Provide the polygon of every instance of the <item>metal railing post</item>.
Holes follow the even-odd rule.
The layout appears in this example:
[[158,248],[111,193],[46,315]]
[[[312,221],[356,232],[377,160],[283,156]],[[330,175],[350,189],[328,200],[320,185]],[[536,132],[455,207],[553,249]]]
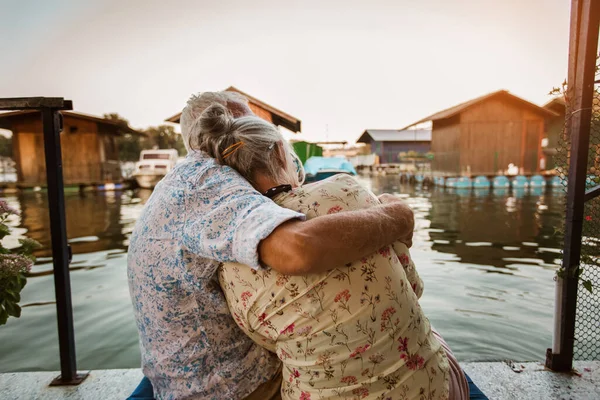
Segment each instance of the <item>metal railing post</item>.
[[60,137],[62,119],[59,110],[72,110],[72,101],[57,98],[34,97],[30,98],[12,98],[0,99],[0,110],[36,110],[41,112],[42,116],[48,196],[54,278],[58,328],[61,375],[52,381],[50,385],[76,385],[82,382],[88,375],[87,373],[77,373],[71,293],[69,271],[69,265],[71,258],[71,252],[67,242],[64,197],[64,191]]
[[70,278],[69,272],[70,254],[67,242],[62,161],[60,138],[60,133],[62,129],[61,116],[57,109],[47,108],[42,110],[43,131],[46,167],[53,264],[60,355],[61,375],[52,381],[51,385],[61,385],[78,384],[87,376],[77,374]]
[[568,90],[567,88],[568,110],[566,128],[567,135],[571,140],[567,195],[567,203],[563,260],[563,277],[557,277],[556,300],[556,308],[553,347],[547,350],[546,367],[556,371],[571,371],[574,353],[575,325],[584,207],[585,185],[594,88],[594,84],[600,19],[600,3],[596,0],[573,0],[571,4],[571,19],[569,55]]

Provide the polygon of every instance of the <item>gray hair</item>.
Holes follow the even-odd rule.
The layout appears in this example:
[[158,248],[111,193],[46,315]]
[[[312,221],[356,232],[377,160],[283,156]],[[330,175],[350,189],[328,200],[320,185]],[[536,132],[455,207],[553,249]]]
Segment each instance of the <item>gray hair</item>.
[[304,180],[304,170],[300,161],[291,146],[274,125],[256,116],[247,116],[235,118],[230,110],[220,103],[215,103],[206,109],[198,119],[199,145],[197,149],[205,152],[223,165],[227,165],[238,171],[245,179],[254,184],[254,173],[260,172],[279,183],[299,186]]
[[209,106],[216,103],[220,104],[232,110],[235,116],[252,115],[252,113],[248,106],[248,99],[244,96],[236,92],[224,91],[220,92],[207,92],[199,93],[191,96],[182,112],[180,119],[182,137],[185,145],[188,152],[199,145],[200,135],[198,123],[201,115]]

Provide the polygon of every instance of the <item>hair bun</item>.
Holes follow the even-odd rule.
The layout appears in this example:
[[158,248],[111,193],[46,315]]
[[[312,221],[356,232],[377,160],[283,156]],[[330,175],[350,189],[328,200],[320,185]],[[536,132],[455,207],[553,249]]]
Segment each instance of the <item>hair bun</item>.
[[214,103],[207,108],[200,116],[199,121],[200,130],[203,134],[215,137],[221,137],[230,133],[233,120],[233,116],[229,110],[223,105],[218,103]]

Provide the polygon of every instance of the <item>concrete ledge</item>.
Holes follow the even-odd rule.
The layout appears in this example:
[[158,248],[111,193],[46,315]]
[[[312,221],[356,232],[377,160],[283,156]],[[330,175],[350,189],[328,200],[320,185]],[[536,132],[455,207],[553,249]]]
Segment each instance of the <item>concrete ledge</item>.
[[574,362],[575,373],[556,373],[545,369],[543,363],[484,362],[462,363],[463,368],[477,386],[492,400],[516,400],[525,399],[529,400],[572,399],[600,399],[600,361],[584,362]]
[[[577,372],[573,374],[555,373],[544,369],[541,363],[484,362],[462,363],[463,368],[472,379],[491,400],[536,400],[559,399],[600,399],[600,361],[593,362],[576,362],[575,367]],[[59,399],[80,400],[94,400],[125,399],[134,389],[142,378],[141,369],[122,369],[120,370],[101,370],[91,371],[89,377],[79,386],[51,387],[47,385],[60,373],[54,372],[29,372],[0,374],[0,399],[22,400],[55,400]]]
[[119,370],[98,370],[92,371],[85,381],[78,386],[49,387],[49,383],[61,373],[57,372],[28,372],[0,374],[0,399],[23,400],[56,400],[60,399],[79,400],[99,400],[126,399],[133,391],[143,377],[141,369],[121,369]]

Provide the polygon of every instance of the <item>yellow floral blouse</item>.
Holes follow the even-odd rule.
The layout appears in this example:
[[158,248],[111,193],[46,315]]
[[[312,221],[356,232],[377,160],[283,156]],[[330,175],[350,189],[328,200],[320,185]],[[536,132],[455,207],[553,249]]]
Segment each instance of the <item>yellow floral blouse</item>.
[[[326,273],[297,277],[282,275],[271,269],[256,271],[244,265],[228,263],[220,267],[219,278],[235,321],[254,341],[276,353],[283,363],[282,398],[288,399],[314,400],[319,399],[447,399],[449,395],[449,365],[446,353],[432,332],[431,327],[418,302],[423,287],[405,245],[398,243],[381,249],[375,254],[350,264],[333,269]],[[281,206],[304,213],[309,219],[322,215],[371,207],[380,201],[349,175],[336,175],[331,178],[278,195],[274,200]]]

